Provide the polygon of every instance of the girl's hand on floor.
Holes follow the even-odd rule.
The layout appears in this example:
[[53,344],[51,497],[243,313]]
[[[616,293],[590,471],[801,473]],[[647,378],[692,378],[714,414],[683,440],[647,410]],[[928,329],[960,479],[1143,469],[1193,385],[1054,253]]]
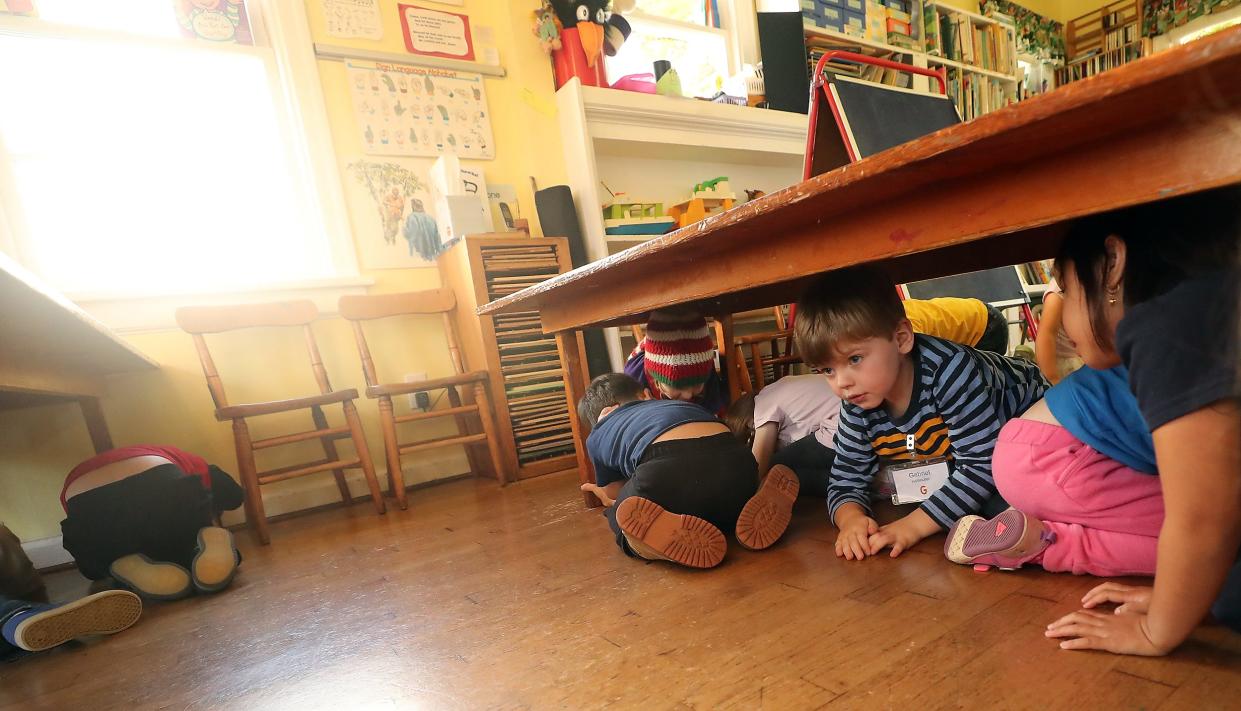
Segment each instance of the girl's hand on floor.
[[1148,612],[1153,588],[1142,586],[1131,586],[1112,582],[1108,582],[1097,586],[1089,591],[1082,599],[1083,608],[1093,608],[1105,603],[1120,603],[1119,607],[1114,610],[1115,614],[1131,613],[1138,614],[1144,614]]
[[1093,649],[1108,651],[1113,653],[1146,656],[1162,656],[1171,650],[1157,647],[1150,639],[1146,615],[1129,613],[1109,614],[1093,610],[1081,610],[1069,614],[1050,624],[1045,632],[1046,637],[1065,639],[1060,644],[1061,648],[1070,650]]
[[835,552],[838,557],[843,557],[847,560],[861,560],[866,557],[869,546],[868,541],[870,536],[878,532],[879,528],[877,522],[868,516],[856,516],[841,526],[835,545]]

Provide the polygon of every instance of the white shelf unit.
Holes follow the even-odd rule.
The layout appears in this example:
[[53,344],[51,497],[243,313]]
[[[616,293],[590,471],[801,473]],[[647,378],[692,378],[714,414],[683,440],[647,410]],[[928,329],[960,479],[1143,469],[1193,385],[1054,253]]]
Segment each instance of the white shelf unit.
[[[594,261],[646,240],[641,238],[607,239],[601,208],[611,199],[603,184],[636,200],[662,202],[666,207],[688,198],[694,183],[720,176],[727,176],[740,204],[747,188],[773,192],[800,181],[808,118],[800,114],[584,86],[573,78],[557,92],[556,99],[568,177],[589,258]],[[604,330],[613,368],[619,372],[625,360],[616,328]]]

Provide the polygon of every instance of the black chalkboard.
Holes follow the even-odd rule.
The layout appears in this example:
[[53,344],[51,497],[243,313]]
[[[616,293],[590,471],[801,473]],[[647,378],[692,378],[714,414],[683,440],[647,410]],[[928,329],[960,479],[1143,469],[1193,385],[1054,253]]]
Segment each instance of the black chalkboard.
[[1015,268],[1009,266],[909,283],[907,287],[910,298],[927,299],[946,296],[975,298],[997,306],[1010,306],[1029,302],[1029,298],[1025,291]]
[[860,157],[865,157],[959,123],[960,119],[951,100],[946,96],[913,91],[835,76],[831,85]]

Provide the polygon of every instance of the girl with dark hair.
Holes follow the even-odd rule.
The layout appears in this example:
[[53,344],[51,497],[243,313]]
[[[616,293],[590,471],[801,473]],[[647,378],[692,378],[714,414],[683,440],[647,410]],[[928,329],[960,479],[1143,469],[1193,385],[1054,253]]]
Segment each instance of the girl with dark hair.
[[[1097,370],[1127,366],[1128,384],[1151,436],[1165,515],[1157,534],[1154,588],[1103,583],[1084,595],[1083,608],[1049,624],[1046,634],[1067,649],[1101,649],[1125,654],[1163,655],[1178,647],[1210,612],[1223,623],[1241,632],[1241,447],[1241,405],[1238,398],[1238,238],[1241,234],[1241,187],[1228,187],[1100,214],[1073,223],[1055,264],[1064,294],[1064,327],[1087,366]],[[1018,536],[1023,539],[1011,552],[1026,560],[1055,542],[1044,537]],[[1096,492],[1102,497],[1122,498],[1123,488]],[[1120,605],[1111,613],[1096,609],[1107,602]],[[1022,512],[1008,511],[1005,515],[1027,518]],[[1023,527],[1016,518],[1005,528]]]

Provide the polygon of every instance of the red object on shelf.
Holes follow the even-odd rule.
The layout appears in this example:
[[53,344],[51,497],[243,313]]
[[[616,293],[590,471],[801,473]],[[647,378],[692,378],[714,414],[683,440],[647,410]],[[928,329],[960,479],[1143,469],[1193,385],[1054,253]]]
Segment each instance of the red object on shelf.
[[552,52],[556,85],[557,90],[571,78],[578,77],[584,86],[608,87],[602,54],[597,58],[594,67],[588,65],[586,55],[577,29],[571,28],[562,31],[561,36],[562,48]]

